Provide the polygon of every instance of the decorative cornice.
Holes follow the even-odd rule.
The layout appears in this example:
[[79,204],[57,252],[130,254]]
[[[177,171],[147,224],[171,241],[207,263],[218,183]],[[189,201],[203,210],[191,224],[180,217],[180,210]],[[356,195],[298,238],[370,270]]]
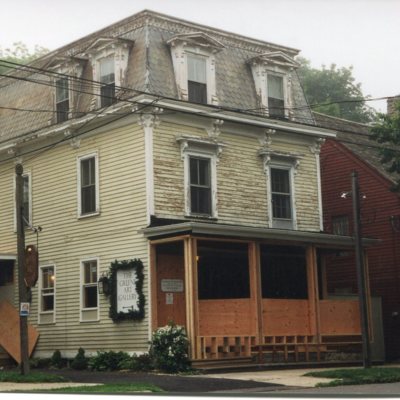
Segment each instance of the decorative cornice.
[[274,129],[266,129],[263,135],[258,138],[259,142],[265,149],[269,148],[272,143],[272,136],[276,134],[276,130]]
[[215,139],[217,139],[219,136],[221,132],[221,128],[224,122],[224,120],[218,119],[214,119],[211,124],[211,127],[207,129],[206,128],[209,137]]
[[154,128],[160,125],[160,120],[158,116],[159,115],[163,112],[163,108],[157,108],[157,107],[152,110],[152,112],[146,113],[141,114],[138,120],[138,124],[144,128]]
[[320,154],[321,148],[325,141],[325,139],[321,138],[317,138],[319,139],[315,139],[314,143],[310,146],[309,147],[311,153],[317,155],[319,155]]

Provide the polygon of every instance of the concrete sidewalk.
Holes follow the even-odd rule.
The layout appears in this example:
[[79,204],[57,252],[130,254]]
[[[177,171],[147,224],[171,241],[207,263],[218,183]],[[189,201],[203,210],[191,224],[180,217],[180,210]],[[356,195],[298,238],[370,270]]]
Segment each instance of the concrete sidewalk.
[[296,387],[312,388],[318,383],[324,383],[332,381],[332,379],[324,378],[305,377],[303,375],[309,372],[327,370],[320,368],[316,368],[314,369],[301,369],[279,370],[254,371],[250,372],[233,372],[217,374],[210,374],[204,375],[210,378],[234,379],[241,380],[260,382]]

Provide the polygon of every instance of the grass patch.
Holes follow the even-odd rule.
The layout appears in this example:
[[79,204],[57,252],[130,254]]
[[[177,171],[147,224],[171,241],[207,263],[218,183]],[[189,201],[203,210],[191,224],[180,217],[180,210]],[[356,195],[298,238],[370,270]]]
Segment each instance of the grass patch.
[[4,382],[27,383],[38,383],[61,382],[65,382],[68,380],[61,376],[57,375],[39,372],[31,372],[26,375],[21,375],[20,372],[14,371],[0,371],[0,382]]
[[[61,388],[54,389],[50,390],[46,390],[46,392],[71,393],[121,393],[142,392],[146,391],[151,392],[163,392],[163,390],[156,386],[151,384],[137,383],[133,383],[131,384],[104,384],[93,386],[81,386]],[[42,389],[41,392],[45,392]]]
[[370,384],[383,383],[400,382],[400,368],[385,368],[375,367],[366,369],[362,368],[342,369],[321,371],[309,372],[303,376],[308,376],[326,378],[335,379],[328,383],[320,383],[315,386],[322,387],[346,385],[355,385]]

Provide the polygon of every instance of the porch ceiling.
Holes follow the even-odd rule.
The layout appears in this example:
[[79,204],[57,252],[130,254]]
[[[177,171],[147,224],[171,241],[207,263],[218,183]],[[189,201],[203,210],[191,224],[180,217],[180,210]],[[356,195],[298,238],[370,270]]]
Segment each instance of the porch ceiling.
[[[257,240],[271,240],[293,242],[308,244],[315,244],[333,247],[346,248],[353,247],[355,244],[353,237],[328,234],[316,232],[312,232],[265,228],[261,228],[244,226],[194,222],[179,223],[145,228],[139,231],[148,239],[154,239],[164,237],[187,234],[239,238]],[[368,246],[376,244],[381,241],[377,239],[363,238],[363,245]]]

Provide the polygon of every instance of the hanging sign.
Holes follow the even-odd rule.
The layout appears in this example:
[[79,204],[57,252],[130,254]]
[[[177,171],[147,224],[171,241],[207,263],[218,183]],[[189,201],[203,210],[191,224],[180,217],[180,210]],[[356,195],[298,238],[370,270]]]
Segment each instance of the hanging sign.
[[118,270],[116,274],[117,280],[117,313],[127,313],[139,310],[139,297],[136,288],[136,280],[137,282],[136,272],[134,268],[128,269]]

